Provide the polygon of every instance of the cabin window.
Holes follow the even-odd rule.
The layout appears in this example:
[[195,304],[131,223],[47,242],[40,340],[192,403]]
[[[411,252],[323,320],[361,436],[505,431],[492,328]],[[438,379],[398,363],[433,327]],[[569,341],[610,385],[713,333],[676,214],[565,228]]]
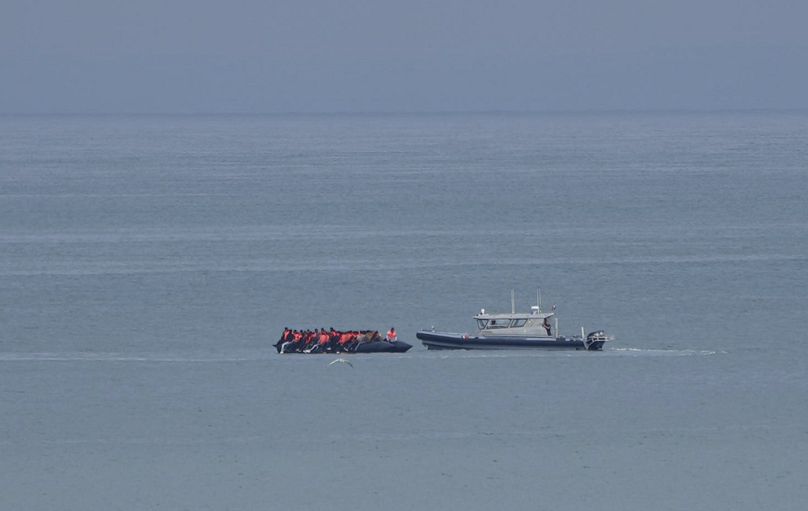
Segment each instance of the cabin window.
[[513,328],[524,327],[527,321],[526,319],[514,319],[511,324],[512,329]]
[[479,330],[480,329],[484,329],[486,326],[487,320],[479,319],[477,321]]
[[490,320],[487,326],[489,329],[500,328],[507,328],[509,324],[509,320],[504,320],[500,319],[500,320],[493,319],[491,320]]

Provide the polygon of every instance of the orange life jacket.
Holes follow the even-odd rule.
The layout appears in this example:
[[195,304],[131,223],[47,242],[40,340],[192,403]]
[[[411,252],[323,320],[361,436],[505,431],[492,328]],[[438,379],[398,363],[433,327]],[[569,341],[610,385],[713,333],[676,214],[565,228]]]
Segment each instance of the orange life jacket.
[[395,341],[397,339],[397,335],[395,331],[392,329],[387,332],[387,340],[391,341]]

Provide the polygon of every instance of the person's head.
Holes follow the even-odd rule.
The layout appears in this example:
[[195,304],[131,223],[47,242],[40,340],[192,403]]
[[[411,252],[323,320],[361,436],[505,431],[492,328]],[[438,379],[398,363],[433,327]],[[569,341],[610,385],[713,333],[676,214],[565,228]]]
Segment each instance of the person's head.
[[395,332],[395,328],[393,327],[391,327],[390,330],[391,332]]

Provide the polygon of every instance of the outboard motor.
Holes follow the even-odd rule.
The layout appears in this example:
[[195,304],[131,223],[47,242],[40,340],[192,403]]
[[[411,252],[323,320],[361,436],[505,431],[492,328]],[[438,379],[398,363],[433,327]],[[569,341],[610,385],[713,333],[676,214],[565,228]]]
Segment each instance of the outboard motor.
[[603,346],[606,341],[613,340],[602,330],[598,330],[591,332],[587,335],[585,340],[584,345],[587,350],[602,350]]

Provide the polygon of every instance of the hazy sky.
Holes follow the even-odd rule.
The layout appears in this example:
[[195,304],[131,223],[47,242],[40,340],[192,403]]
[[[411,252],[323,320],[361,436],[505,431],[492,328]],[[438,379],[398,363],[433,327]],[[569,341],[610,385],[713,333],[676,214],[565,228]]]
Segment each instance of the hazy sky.
[[808,108],[808,0],[662,0],[463,0],[229,0],[0,0],[0,112],[286,112],[659,109]]

